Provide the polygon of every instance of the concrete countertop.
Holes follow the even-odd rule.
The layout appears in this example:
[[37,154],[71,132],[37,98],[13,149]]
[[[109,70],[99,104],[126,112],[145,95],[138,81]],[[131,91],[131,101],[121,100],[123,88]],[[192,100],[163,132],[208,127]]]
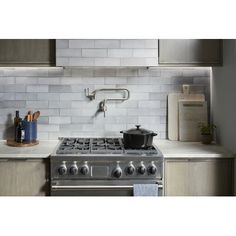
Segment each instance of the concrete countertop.
[[154,139],[154,144],[160,149],[164,156],[164,158],[195,158],[234,158],[235,156],[234,154],[222,146],[214,144],[209,145],[205,145],[199,142],[184,142],[176,141],[162,140]]
[[1,140],[0,143],[0,158],[44,158],[48,158],[55,148],[58,143],[58,140],[50,140],[40,141],[39,144],[31,147],[13,147],[6,145],[6,141],[5,140]]
[[[205,145],[198,142],[182,142],[176,141],[162,140],[154,139],[154,144],[160,149],[164,156],[164,158],[224,158],[232,158],[236,156],[231,152],[219,145]],[[41,141],[38,145],[30,147],[11,147],[6,145],[6,141],[2,140],[0,143],[0,158],[48,158],[55,149],[57,144],[58,144],[58,140],[47,140]]]

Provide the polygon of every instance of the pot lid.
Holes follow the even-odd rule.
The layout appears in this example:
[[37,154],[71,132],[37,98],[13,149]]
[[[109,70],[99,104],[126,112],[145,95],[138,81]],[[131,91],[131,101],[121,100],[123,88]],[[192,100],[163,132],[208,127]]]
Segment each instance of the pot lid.
[[126,131],[123,131],[123,133],[130,134],[140,135],[144,135],[153,133],[152,131],[141,128],[140,129],[141,125],[136,125],[136,128],[133,128]]

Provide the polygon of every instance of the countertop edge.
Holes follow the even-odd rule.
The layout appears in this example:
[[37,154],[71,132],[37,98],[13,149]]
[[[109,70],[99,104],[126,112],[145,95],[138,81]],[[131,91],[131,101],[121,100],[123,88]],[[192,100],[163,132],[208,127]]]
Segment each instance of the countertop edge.
[[[164,159],[189,159],[193,158],[200,159],[206,159],[223,158],[227,159],[232,158],[236,158],[236,154],[233,153],[222,146],[216,145],[209,146],[209,151],[201,149],[201,143],[185,143],[173,141],[165,140],[154,140],[154,143],[160,150],[163,153]],[[46,148],[45,152],[35,151],[29,151],[25,149],[26,152],[22,152],[18,153],[8,150],[3,151],[0,155],[0,159],[39,159],[50,158],[50,157],[57,145],[59,140],[41,140],[41,148]],[[3,145],[7,140],[0,140],[0,145]],[[33,147],[37,149],[37,145]],[[194,145],[192,149],[191,145]],[[14,146],[13,149],[16,150]]]
[[50,157],[51,153],[47,154],[46,156],[46,154],[40,155],[42,154],[28,154],[22,155],[16,154],[18,155],[14,154],[0,154],[0,159],[5,159],[3,158],[10,159],[45,159]]

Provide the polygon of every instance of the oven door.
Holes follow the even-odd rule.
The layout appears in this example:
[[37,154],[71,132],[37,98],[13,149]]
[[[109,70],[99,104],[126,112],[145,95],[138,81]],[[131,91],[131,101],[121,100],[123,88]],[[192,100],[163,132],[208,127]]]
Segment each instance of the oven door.
[[[125,181],[121,181],[114,183],[114,182],[96,181],[68,181],[62,180],[64,181],[52,181],[51,186],[51,196],[133,196],[133,184],[136,184],[134,183],[130,184],[130,182]],[[148,184],[152,183],[153,184],[154,183],[158,185],[158,196],[162,196],[163,192],[163,187],[161,182],[156,182],[158,181],[153,182],[152,180],[152,182],[148,182]],[[138,183],[141,184],[147,184],[147,180],[143,183],[139,181]]]

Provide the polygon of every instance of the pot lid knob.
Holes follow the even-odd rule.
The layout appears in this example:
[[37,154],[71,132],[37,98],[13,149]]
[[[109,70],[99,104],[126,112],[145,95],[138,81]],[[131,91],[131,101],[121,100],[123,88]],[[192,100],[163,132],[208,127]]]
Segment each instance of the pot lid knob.
[[136,128],[139,129],[140,129],[141,125],[136,125]]

